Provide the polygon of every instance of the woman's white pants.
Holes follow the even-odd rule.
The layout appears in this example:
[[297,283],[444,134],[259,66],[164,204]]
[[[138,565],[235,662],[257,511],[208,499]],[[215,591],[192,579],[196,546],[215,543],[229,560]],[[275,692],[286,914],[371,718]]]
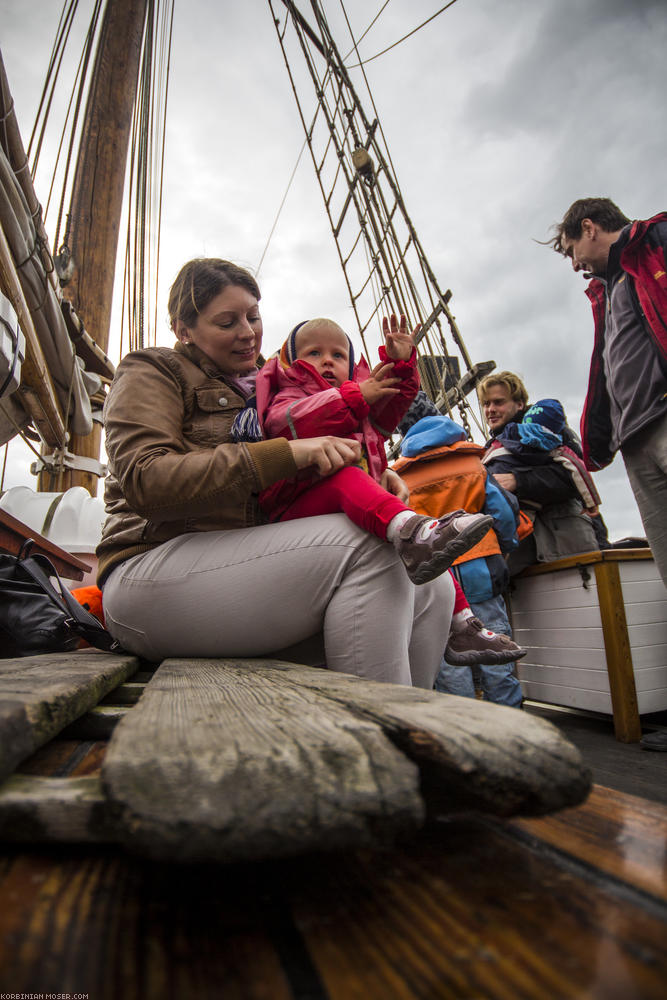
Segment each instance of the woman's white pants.
[[361,531],[341,513],[243,529],[185,534],[121,563],[104,582],[104,609],[108,628],[127,650],[152,661],[170,657],[251,657],[271,654],[323,632],[327,668],[370,679],[432,688],[448,637],[455,592],[449,572],[421,587],[414,587],[391,545]]

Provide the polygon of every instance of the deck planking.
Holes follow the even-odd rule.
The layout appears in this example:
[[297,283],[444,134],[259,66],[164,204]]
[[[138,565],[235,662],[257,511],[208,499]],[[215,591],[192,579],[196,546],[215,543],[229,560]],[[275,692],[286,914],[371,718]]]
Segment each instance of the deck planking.
[[[591,769],[595,783],[667,805],[667,753],[655,752],[643,750],[638,743],[627,744],[616,740],[611,718],[595,713],[554,708],[535,702],[530,702],[525,705],[526,712],[552,722],[580,751],[587,764]],[[667,713],[643,717],[644,732],[667,725]]]
[[[294,859],[227,865],[177,865],[125,855],[117,846],[6,847],[0,862],[0,989],[13,992],[86,992],[97,1000],[160,1000],[171,995],[232,1000],[462,1000],[569,1000],[576,995],[598,1000],[662,1000],[666,975],[665,810],[657,804],[597,786],[584,804],[543,818],[506,820],[459,813],[432,821],[391,848],[304,855]],[[58,787],[72,799],[71,813],[82,826],[103,799],[100,775],[107,745],[105,741],[66,739],[66,731],[19,765],[16,778],[50,783],[56,824],[66,811],[57,805]],[[384,711],[384,730],[405,748],[412,740],[430,758],[438,745],[415,720],[400,714],[390,700]],[[308,682],[326,689],[332,702],[344,700],[336,676],[309,670]],[[358,690],[357,710],[366,721],[380,711]],[[452,735],[453,716],[447,721],[452,743],[471,740],[464,724]],[[489,711],[470,702],[477,723],[490,719]],[[527,715],[491,706],[489,710],[517,721]],[[615,744],[623,752],[638,748]]]
[[584,809],[566,809],[548,818],[512,820],[513,828],[543,842],[628,886],[641,890],[667,904],[667,806],[629,795],[595,784]]
[[0,660],[0,780],[13,772],[19,763],[52,738],[138,669],[138,660],[128,654],[106,654],[84,649],[73,652]]
[[[7,852],[0,874],[0,900],[16,903],[0,906],[0,988],[14,992],[86,992],[97,1000],[161,1000],[167,995],[250,1000],[462,1000],[567,1000],[580,995],[595,1000],[662,1000],[667,972],[666,907],[659,897],[607,873],[595,860],[603,855],[608,831],[594,816],[600,804],[589,802],[572,811],[590,841],[590,859],[581,861],[581,846],[569,842],[554,851],[548,837],[517,831],[517,822],[463,815],[432,823],[414,837],[388,851],[359,851],[229,867],[205,865],[177,866],[90,848]],[[627,842],[641,855],[645,836],[640,810]],[[531,820],[535,828],[549,821]]]

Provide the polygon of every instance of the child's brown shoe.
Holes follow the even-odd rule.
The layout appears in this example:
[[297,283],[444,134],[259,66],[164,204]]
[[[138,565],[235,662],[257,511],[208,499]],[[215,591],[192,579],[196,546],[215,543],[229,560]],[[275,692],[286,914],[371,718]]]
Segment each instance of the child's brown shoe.
[[[461,509],[436,520],[419,514],[409,518],[399,531],[394,544],[412,582],[418,585],[425,584],[447,570],[457,558],[480,541],[492,526],[493,516],[481,514],[468,514]],[[431,524],[435,525],[432,531],[420,531],[423,527]]]
[[512,662],[526,655],[527,650],[514,643],[508,636],[496,633],[486,628],[478,618],[471,617],[466,620],[464,628],[450,634],[445,651],[445,660],[452,665],[499,664]]

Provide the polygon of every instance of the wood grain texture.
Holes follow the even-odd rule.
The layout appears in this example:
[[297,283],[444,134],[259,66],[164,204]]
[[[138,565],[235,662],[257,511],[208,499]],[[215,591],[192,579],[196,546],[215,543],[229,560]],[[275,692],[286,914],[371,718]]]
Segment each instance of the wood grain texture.
[[[92,848],[5,853],[0,864],[0,989],[10,992],[87,992],[92,1000],[162,1000],[166,997],[195,997],[199,1000],[444,1000],[663,1000],[667,971],[666,906],[629,886],[622,887],[596,864],[595,843],[603,857],[609,831],[603,823],[606,806],[593,798],[570,814],[589,837],[591,862],[579,864],[579,847],[554,851],[538,834],[528,841],[514,823],[464,816],[432,824],[408,842],[387,852],[357,851],[332,857],[319,855],[260,864],[178,866],[138,859]],[[640,808],[633,840],[639,846],[644,836]],[[543,830],[548,820],[530,822]]]
[[456,818],[426,830],[416,843],[383,859],[364,856],[334,860],[311,887],[295,884],[292,894],[294,915],[322,980],[329,1000],[367,1000],[371,998],[521,1000],[663,1000],[666,969],[665,907],[644,902],[642,894],[618,893],[591,872],[543,849],[538,841],[529,847],[494,820]]
[[97,703],[103,696],[134,673],[139,665],[134,656],[102,653],[88,650],[80,650],[73,653],[56,653],[0,661],[0,780],[12,773],[18,763],[60,732],[66,726]]
[[282,675],[287,683],[306,687],[323,698],[345,706],[352,712],[375,722],[421,769],[431,810],[454,810],[471,807],[498,815],[539,814],[582,802],[590,787],[590,775],[575,747],[564,738],[554,726],[504,706],[417,689],[366,681],[330,671],[314,671],[284,664],[274,664],[263,669]]
[[667,904],[667,806],[595,784],[584,808],[568,809],[549,817],[511,821],[513,826],[598,870]]
[[[424,817],[417,767],[396,748],[377,725],[296,683],[286,683],[284,670],[266,670],[262,660],[243,667],[208,660],[169,660],[162,663],[138,703],[115,728],[102,770],[106,795],[122,815],[128,845],[154,857],[235,861],[246,858],[272,857],[311,850],[385,842],[401,832],[419,827]],[[306,675],[310,668],[287,668]]]
[[267,660],[166,660],[149,683],[141,700],[115,729],[103,767],[103,783],[110,802],[120,811],[130,847],[160,858],[236,860],[385,842],[401,831],[418,828],[425,815],[473,807],[499,815],[540,814],[580,802],[590,788],[590,775],[577,750],[548,723],[503,707]]

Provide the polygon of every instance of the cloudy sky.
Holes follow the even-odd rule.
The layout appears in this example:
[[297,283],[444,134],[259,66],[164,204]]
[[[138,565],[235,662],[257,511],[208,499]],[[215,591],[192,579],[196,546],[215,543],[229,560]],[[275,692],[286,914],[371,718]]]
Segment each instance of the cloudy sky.
[[[592,338],[592,321],[583,279],[548,248],[539,245],[575,198],[592,195],[611,196],[630,218],[645,218],[665,208],[667,58],[667,2],[658,0],[460,0],[396,48],[367,64],[366,72],[409,213],[441,286],[453,290],[451,306],[473,361],[492,360],[523,375],[532,399],[550,395],[562,400],[572,426],[578,426],[585,391]],[[158,343],[172,343],[166,320],[166,289],[182,263],[194,255],[224,256],[256,269],[304,138],[266,0],[210,3],[205,0],[176,0],[167,144]],[[296,320],[327,313],[350,328],[351,309],[310,160],[303,156],[260,271],[266,349],[275,349]],[[3,55],[25,141],[29,135],[61,7],[60,0],[0,0]],[[401,38],[444,6],[440,0],[391,0],[359,47],[367,59]],[[597,478],[612,538],[644,533],[620,458]],[[382,7],[382,0],[348,0],[345,10],[357,38]],[[324,0],[323,6],[341,52],[352,47],[340,0]],[[35,482],[24,473],[25,458],[11,454],[4,486]],[[358,69],[351,69],[353,79],[372,118]],[[46,180],[37,179],[38,196],[44,201]]]

